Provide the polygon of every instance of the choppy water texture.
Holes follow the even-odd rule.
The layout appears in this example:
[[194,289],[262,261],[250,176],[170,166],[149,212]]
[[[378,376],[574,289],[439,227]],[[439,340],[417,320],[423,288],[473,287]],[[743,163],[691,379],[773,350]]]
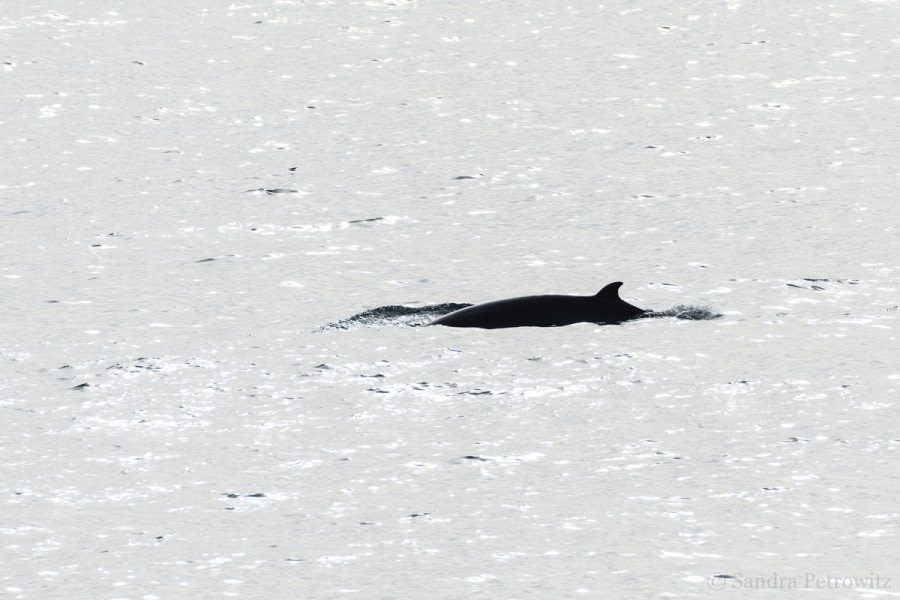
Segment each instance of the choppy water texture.
[[[898,2],[855,0],[826,4],[772,2],[393,2],[95,3],[63,0],[53,3],[6,2],[0,12],[0,224],[0,415],[0,594],[10,598],[656,598],[781,597],[789,587],[834,599],[896,597],[898,592],[897,368],[898,266]],[[608,281],[625,281],[622,299],[663,316],[622,324],[493,330],[417,327],[451,305],[533,294],[594,294]]]

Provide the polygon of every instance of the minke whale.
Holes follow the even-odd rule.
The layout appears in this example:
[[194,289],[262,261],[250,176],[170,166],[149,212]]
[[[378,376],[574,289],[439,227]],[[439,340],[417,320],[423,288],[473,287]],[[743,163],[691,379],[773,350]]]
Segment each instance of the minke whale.
[[550,295],[537,295],[498,300],[461,309],[440,317],[428,324],[455,327],[470,327],[490,329],[520,327],[557,327],[583,322],[599,324],[616,324],[646,315],[652,312],[634,306],[622,300],[617,293],[623,282],[612,282],[592,296]]

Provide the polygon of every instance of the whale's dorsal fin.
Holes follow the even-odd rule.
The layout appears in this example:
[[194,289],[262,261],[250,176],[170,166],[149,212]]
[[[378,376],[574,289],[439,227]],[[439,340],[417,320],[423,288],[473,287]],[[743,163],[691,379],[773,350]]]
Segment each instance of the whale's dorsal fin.
[[607,285],[598,292],[595,296],[595,298],[609,300],[619,300],[618,290],[623,284],[623,282],[614,282]]

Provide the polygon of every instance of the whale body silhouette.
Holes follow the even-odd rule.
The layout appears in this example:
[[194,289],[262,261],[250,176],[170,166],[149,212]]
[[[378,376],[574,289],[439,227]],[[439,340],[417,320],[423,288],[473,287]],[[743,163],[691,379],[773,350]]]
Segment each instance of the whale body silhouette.
[[599,324],[615,324],[641,317],[651,312],[631,305],[621,299],[617,293],[623,282],[614,282],[607,285],[594,296],[548,295],[527,296],[499,300],[464,308],[441,317],[428,324],[455,327],[472,327],[489,329],[531,326],[538,327],[557,327],[583,322]]

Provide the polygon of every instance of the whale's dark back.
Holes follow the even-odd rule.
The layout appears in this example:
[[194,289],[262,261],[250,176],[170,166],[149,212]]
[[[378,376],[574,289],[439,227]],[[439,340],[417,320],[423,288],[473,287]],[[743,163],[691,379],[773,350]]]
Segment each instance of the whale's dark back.
[[465,308],[436,319],[430,325],[442,325],[454,327],[473,327],[490,329],[528,326],[547,327],[563,326],[581,322],[588,322],[600,324],[614,324],[643,316],[647,311],[631,305],[620,299],[617,292],[622,282],[613,282],[593,296],[539,295],[499,300]]

